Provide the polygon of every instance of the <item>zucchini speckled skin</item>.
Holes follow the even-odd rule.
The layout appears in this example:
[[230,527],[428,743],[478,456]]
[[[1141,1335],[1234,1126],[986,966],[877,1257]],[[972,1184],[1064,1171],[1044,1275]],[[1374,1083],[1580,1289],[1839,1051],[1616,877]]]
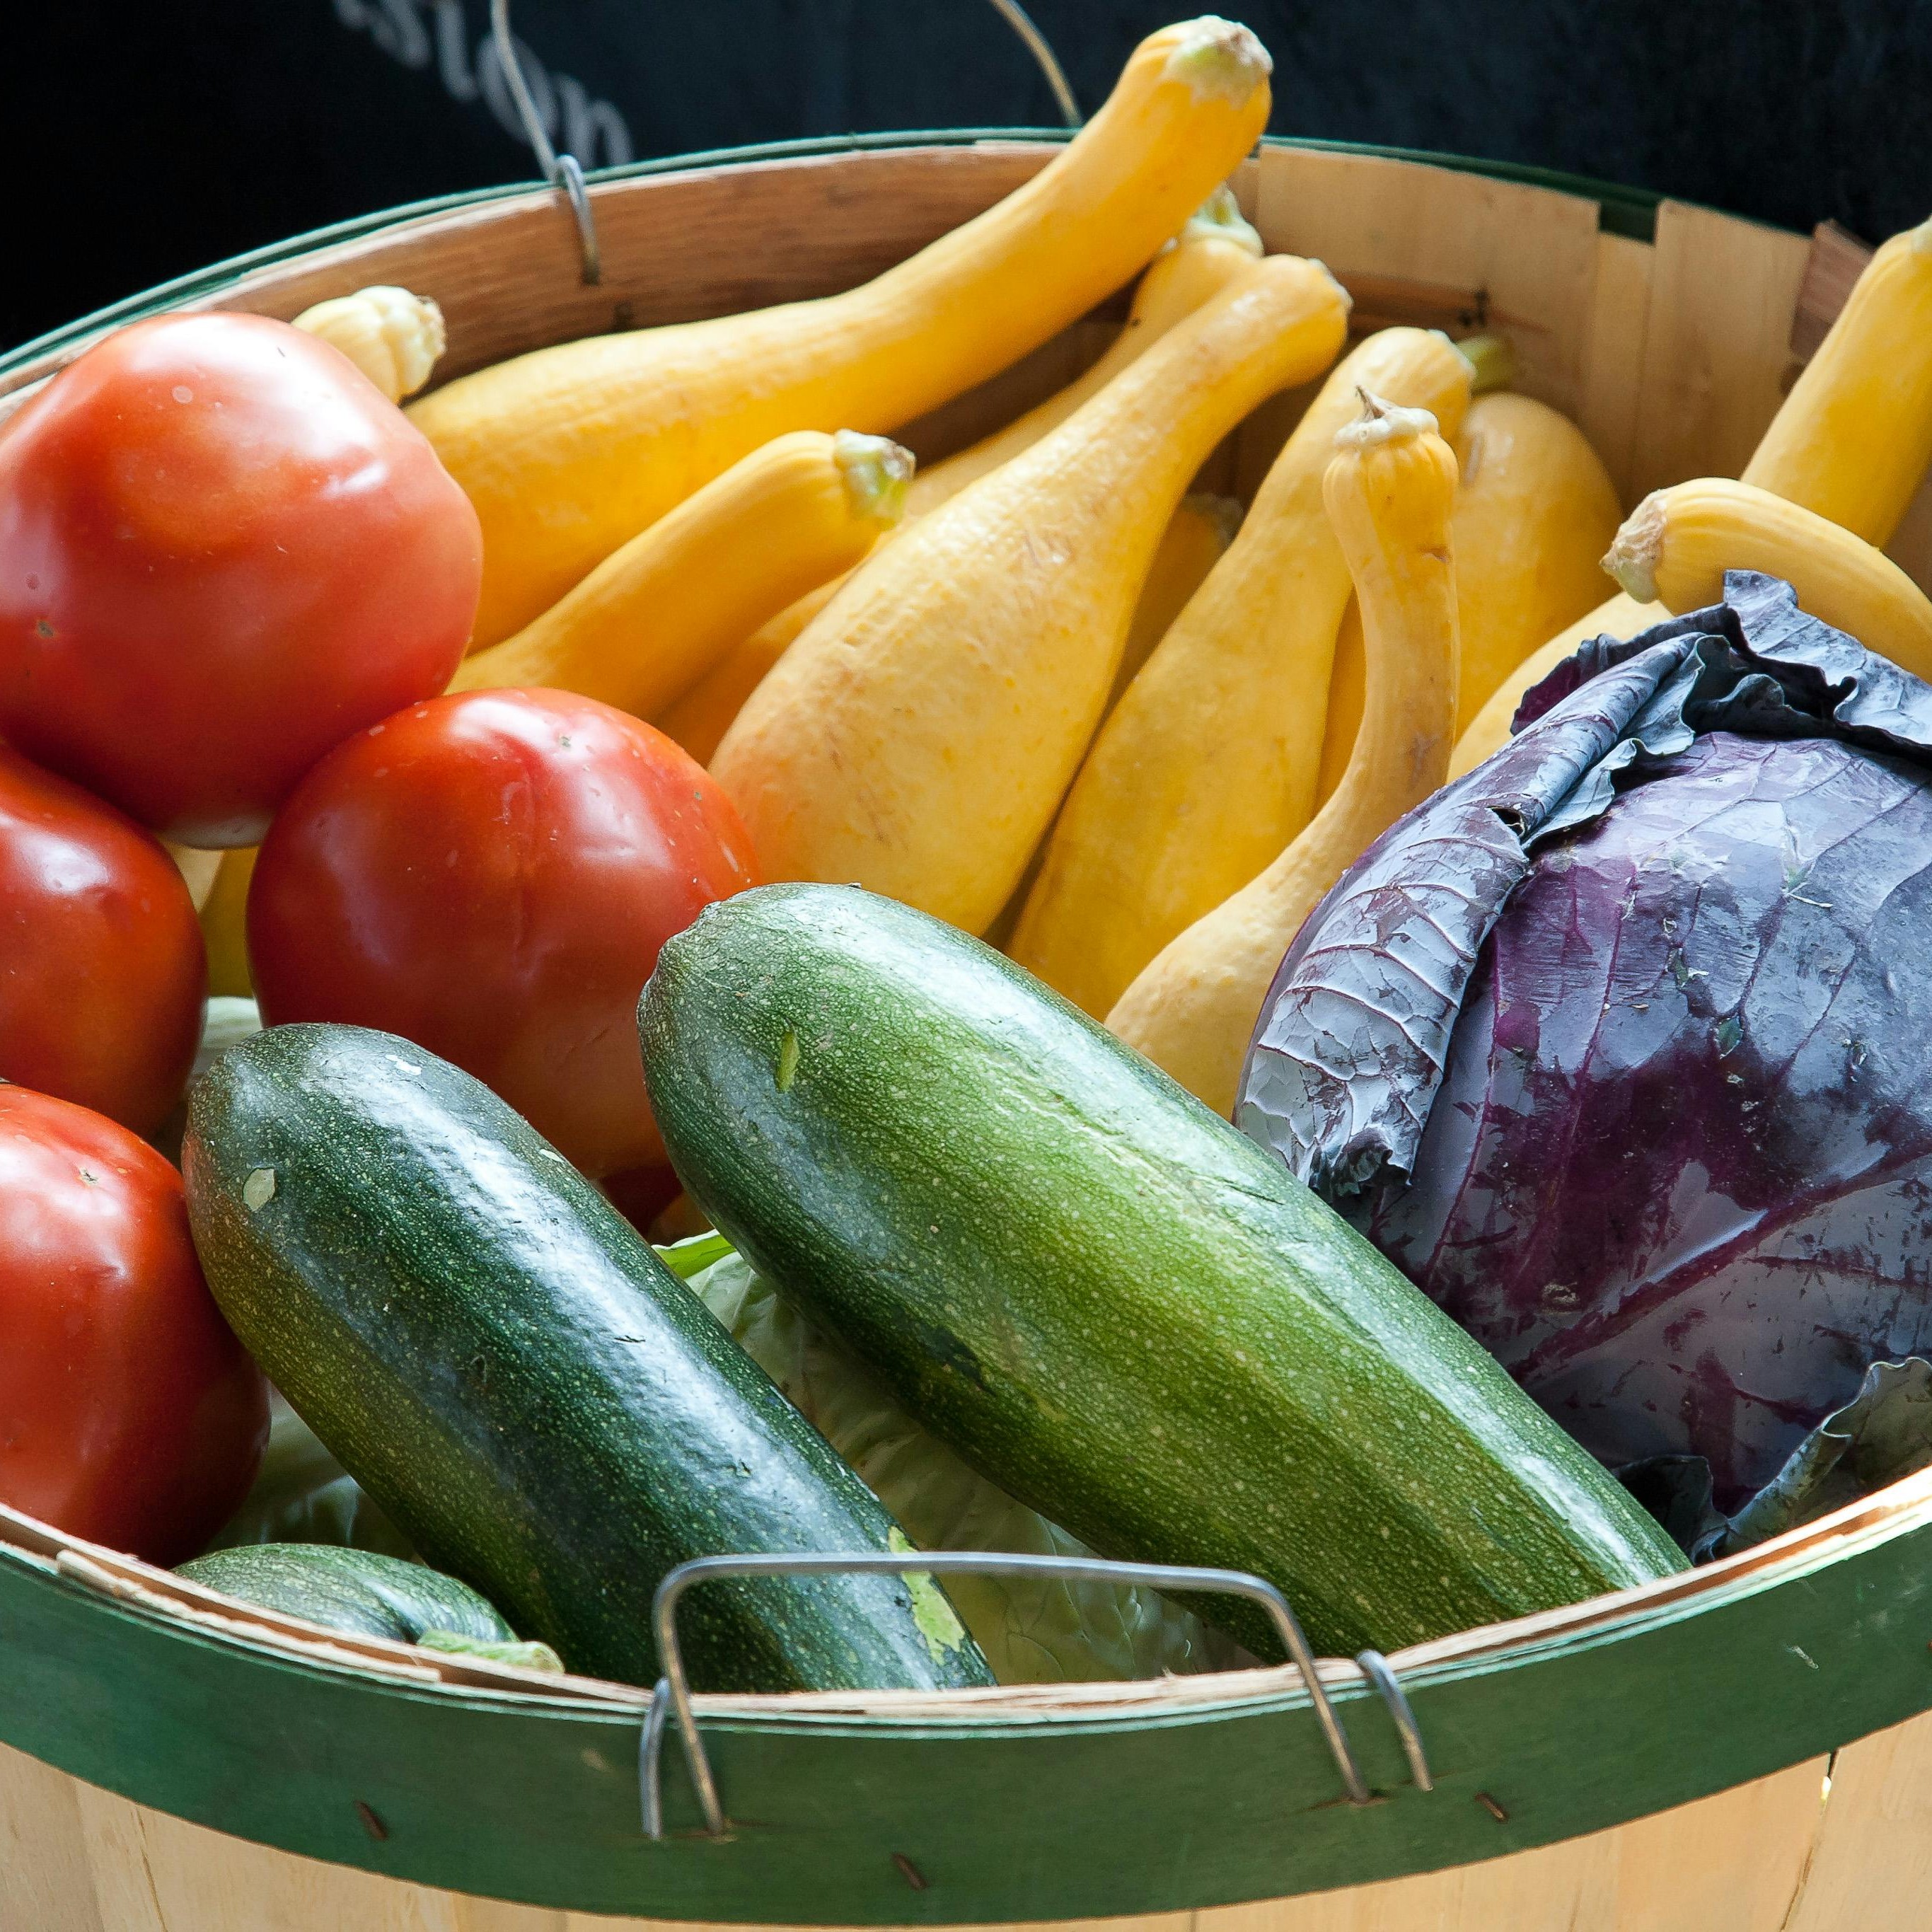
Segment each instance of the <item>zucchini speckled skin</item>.
[[428,1630],[439,1630],[487,1643],[512,1643],[517,1635],[484,1597],[454,1579],[421,1564],[376,1553],[323,1545],[271,1544],[217,1550],[178,1567],[176,1574],[230,1596],[346,1632],[414,1644]]
[[[574,1670],[646,1684],[659,1673],[649,1612],[653,1588],[670,1566],[700,1553],[889,1549],[896,1527],[863,1486],[601,1196],[511,1110],[472,1078],[396,1037],[345,1026],[278,1028],[226,1053],[192,1092],[184,1157],[194,1233],[212,1290],[230,1322],[317,1435],[432,1563],[480,1588],[525,1634],[552,1644]],[[991,1681],[934,1586],[888,1577],[706,1586],[688,1598],[679,1624],[694,1683],[717,1690],[938,1686]]]
[[[992,1480],[1109,1556],[1252,1570],[1282,1586],[1324,1652],[1387,1649],[1649,1580],[1683,1567],[1675,1546],[1603,1470],[1516,1389],[1493,1360],[1274,1159],[1073,1008],[988,948],[923,914],[849,887],[784,884],[737,895],[664,946],[639,1016],[652,1106],[680,1175],[724,1233],[880,1375],[901,1401]],[[1224,1599],[1197,1607],[1272,1654],[1266,1630]]]

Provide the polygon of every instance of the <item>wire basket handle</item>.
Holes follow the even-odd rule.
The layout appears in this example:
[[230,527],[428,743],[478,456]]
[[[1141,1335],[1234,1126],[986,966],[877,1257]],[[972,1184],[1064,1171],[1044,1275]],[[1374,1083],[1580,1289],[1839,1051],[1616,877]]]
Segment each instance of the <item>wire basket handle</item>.
[[[1351,1804],[1366,1804],[1371,1796],[1298,1619],[1282,1592],[1257,1576],[1233,1570],[1040,1555],[923,1552],[707,1556],[679,1564],[665,1575],[654,1594],[651,1616],[664,1673],[654,1690],[639,1744],[643,1829],[653,1840],[662,1838],[662,1746],[667,1723],[675,1721],[709,1835],[724,1836],[728,1826],[709,1758],[699,1733],[676,1630],[676,1606],[686,1590],[699,1582],[726,1579],[860,1574],[1029,1576],[1240,1596],[1265,1610],[1301,1677]],[[1366,1651],[1356,1661],[1395,1721],[1415,1784],[1425,1792],[1434,1788],[1418,1730],[1408,1700],[1383,1658]]]
[[[545,129],[523,70],[509,24],[509,0],[490,0],[491,31],[495,52],[520,122],[546,182],[564,192],[578,229],[584,285],[597,286],[602,280],[601,248],[582,166],[574,154],[557,152]],[[1067,127],[1078,129],[1083,118],[1063,68],[1045,37],[1018,0],[989,0],[1030,53],[1051,87]]]

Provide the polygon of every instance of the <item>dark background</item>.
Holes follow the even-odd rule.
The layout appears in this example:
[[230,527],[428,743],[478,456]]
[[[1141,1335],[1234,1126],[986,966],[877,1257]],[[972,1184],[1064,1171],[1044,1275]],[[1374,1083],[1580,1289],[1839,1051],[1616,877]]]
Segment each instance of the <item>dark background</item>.
[[[0,346],[185,270],[342,218],[452,190],[530,177],[530,152],[506,130],[500,80],[477,58],[488,0],[11,0],[0,65],[0,155],[10,163]],[[1873,241],[1932,212],[1932,4],[1925,0],[1582,0],[1534,5],[1524,0],[1220,0],[1258,32],[1276,58],[1274,130],[1522,160],[1648,187],[1801,229],[1830,216]],[[982,0],[516,0],[518,31],[550,76],[553,106],[608,159],[614,108],[637,158],[806,135],[953,125],[1049,124],[1057,118],[1048,89],[1011,32]],[[1031,9],[1090,112],[1136,38],[1180,11],[1180,0],[1034,0]]]

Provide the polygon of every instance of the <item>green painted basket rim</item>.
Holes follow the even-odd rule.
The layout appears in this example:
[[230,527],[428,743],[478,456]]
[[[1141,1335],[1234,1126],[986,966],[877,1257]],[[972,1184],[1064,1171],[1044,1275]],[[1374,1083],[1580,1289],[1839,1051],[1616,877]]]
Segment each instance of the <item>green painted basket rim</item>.
[[[861,1714],[817,1700],[700,1700],[704,1733],[735,1834],[707,1840],[673,1742],[664,1759],[669,1839],[646,1841],[638,1820],[642,1693],[623,1706],[418,1684],[230,1635],[106,1594],[44,1558],[0,1543],[0,1741],[147,1805],[269,1846],[420,1883],[556,1909],[716,1923],[964,1924],[1186,1910],[1344,1887],[1492,1858],[1619,1824],[1816,1758],[1932,1706],[1932,1471],[1756,1552],[1592,1610],[1556,1613],[1509,1646],[1456,1655],[1456,1639],[1396,1659],[1427,1748],[1437,1788],[1416,1790],[1384,1706],[1344,1666],[1325,1672],[1377,1802],[1349,1807],[1304,1692],[1274,1672],[1250,1688],[1220,1681],[1212,1701],[1050,1712]],[[928,1883],[911,1890],[896,1858],[909,1860]]]
[[[0,377],[100,331],[217,291],[249,272],[404,223],[542,190],[544,183],[507,184],[434,197],[356,217],[228,258],[110,304],[0,354]],[[1017,141],[1063,144],[1072,137],[1067,128],[1004,128],[916,130],[820,137],[690,152],[597,171],[586,177],[593,185],[748,163],[783,161],[846,153]],[[1602,230],[1646,242],[1652,238],[1661,194],[1524,164],[1405,148],[1268,136],[1263,146],[1402,160],[1565,193],[1598,202]]]

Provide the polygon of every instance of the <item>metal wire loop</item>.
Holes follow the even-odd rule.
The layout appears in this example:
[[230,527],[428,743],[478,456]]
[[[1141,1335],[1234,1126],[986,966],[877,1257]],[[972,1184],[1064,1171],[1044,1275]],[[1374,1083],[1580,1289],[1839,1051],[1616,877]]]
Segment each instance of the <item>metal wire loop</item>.
[[721,1837],[728,1827],[709,1758],[700,1736],[676,1631],[676,1604],[687,1589],[701,1581],[756,1577],[868,1574],[1028,1576],[1240,1596],[1259,1605],[1268,1616],[1308,1690],[1313,1708],[1352,1804],[1367,1804],[1370,1796],[1340,1720],[1319,1678],[1305,1636],[1285,1596],[1273,1586],[1253,1575],[1232,1570],[1042,1556],[950,1552],[705,1556],[677,1566],[664,1576],[654,1596],[651,1617],[664,1676],[656,1687],[639,1746],[643,1829],[652,1840],[664,1836],[660,1758],[667,1718],[675,1721],[708,1834]]
[[[508,0],[490,0],[491,32],[495,52],[516,111],[544,180],[565,193],[577,224],[584,284],[595,286],[602,281],[601,249],[581,165],[574,155],[555,150],[531,93],[510,28]],[[1018,0],[989,0],[994,8],[1026,46],[1048,83],[1067,127],[1077,129],[1082,122],[1079,110],[1064,72],[1050,45]]]
[[1422,1792],[1432,1792],[1435,1788],[1417,1720],[1408,1698],[1395,1674],[1381,1652],[1370,1648],[1358,1654],[1354,1660],[1386,1705],[1400,1738],[1414,1785]]

